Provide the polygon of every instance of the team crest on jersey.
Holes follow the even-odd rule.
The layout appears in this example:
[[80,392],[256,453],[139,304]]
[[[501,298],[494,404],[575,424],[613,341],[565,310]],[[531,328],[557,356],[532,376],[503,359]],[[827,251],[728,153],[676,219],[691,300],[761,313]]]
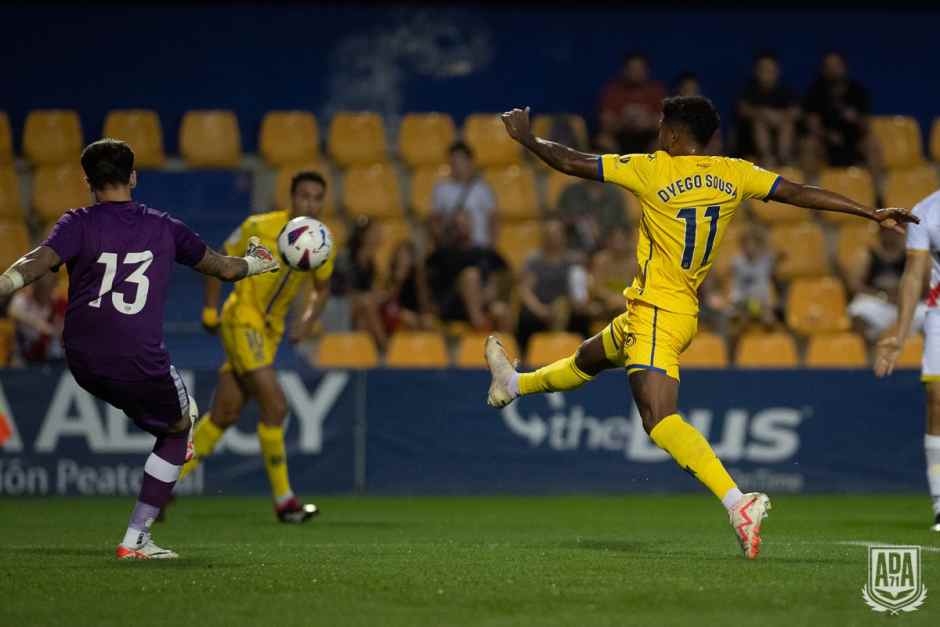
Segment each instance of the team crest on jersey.
[[624,164],[629,163],[630,159],[631,161],[631,156],[629,155],[624,155],[619,157],[619,161]]
[[629,348],[635,345],[637,340],[636,339],[636,335],[633,333],[628,333],[625,337],[624,348]]

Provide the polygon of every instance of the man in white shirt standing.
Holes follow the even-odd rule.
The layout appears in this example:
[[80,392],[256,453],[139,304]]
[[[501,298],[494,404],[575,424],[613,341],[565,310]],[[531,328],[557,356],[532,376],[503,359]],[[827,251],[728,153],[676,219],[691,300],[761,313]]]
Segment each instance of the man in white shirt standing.
[[445,241],[454,217],[458,212],[465,212],[469,221],[472,245],[485,248],[491,248],[494,242],[496,201],[493,191],[487,182],[477,173],[471,148],[463,142],[456,142],[449,148],[450,176],[440,179],[435,185],[432,192],[432,224],[438,242]]
[[925,340],[922,367],[922,375],[927,397],[927,419],[925,445],[928,483],[935,517],[932,531],[940,532],[940,260],[940,190],[924,199],[914,207],[912,214],[920,218],[920,223],[907,225],[907,255],[899,292],[898,326],[895,335],[885,337],[878,343],[874,368],[876,376],[883,377],[891,374],[905,340],[910,332],[916,308],[920,300],[927,275],[927,270],[930,265],[929,290],[925,302],[927,309],[924,325]]

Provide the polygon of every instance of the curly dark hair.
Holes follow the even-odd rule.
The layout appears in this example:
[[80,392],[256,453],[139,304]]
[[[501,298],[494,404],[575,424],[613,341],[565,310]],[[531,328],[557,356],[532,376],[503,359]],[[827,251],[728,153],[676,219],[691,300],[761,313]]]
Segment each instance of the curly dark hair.
[[683,97],[677,96],[664,99],[663,104],[663,124],[681,126],[688,130],[699,144],[705,146],[710,140],[720,125],[720,116],[710,99],[700,96]]

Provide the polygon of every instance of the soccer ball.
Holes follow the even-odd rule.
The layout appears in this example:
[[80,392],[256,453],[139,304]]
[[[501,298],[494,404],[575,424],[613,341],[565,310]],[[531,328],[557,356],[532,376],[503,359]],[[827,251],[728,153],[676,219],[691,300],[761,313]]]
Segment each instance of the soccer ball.
[[329,259],[332,249],[333,243],[330,231],[324,224],[315,219],[307,217],[298,217],[289,221],[283,228],[278,237],[278,247],[281,258],[292,269],[304,271],[312,270],[320,267]]

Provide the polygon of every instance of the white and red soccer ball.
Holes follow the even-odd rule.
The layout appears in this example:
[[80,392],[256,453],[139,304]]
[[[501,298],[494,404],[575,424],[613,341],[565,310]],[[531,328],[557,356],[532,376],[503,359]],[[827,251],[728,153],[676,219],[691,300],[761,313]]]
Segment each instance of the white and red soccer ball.
[[298,217],[289,221],[283,228],[278,237],[278,247],[281,258],[292,269],[303,271],[315,270],[325,263],[330,257],[333,245],[332,237],[328,228],[322,223],[315,219],[307,217]]

